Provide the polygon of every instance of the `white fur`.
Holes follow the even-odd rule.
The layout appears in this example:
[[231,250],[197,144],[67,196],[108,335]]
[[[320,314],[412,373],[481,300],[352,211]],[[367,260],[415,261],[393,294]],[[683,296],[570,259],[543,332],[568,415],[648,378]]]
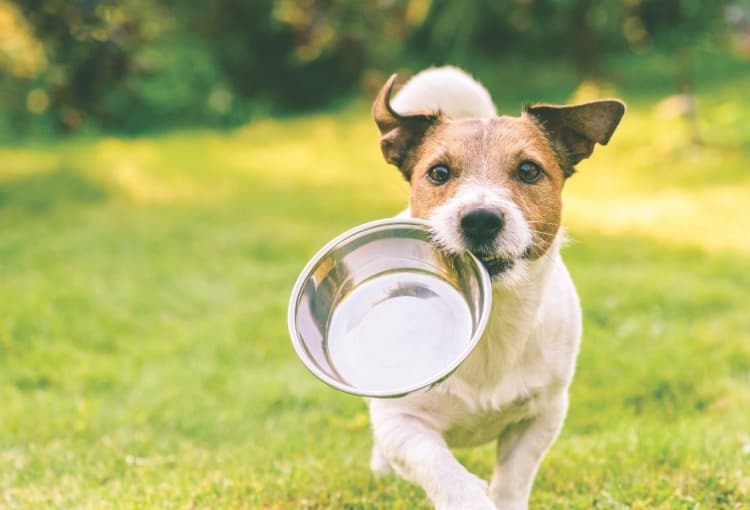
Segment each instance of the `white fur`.
[[441,111],[449,117],[455,119],[492,117],[496,115],[496,110],[490,95],[486,89],[463,70],[450,66],[426,69],[412,77],[399,91],[390,104],[396,112],[404,114],[412,111],[425,110]]
[[[466,250],[460,226],[461,219],[466,213],[480,208],[491,210],[499,214],[504,220],[503,232],[494,243],[495,256],[516,261],[513,267],[503,272],[501,276],[503,284],[508,285],[518,281],[525,273],[527,262],[520,258],[532,241],[532,232],[519,207],[510,200],[506,191],[491,184],[478,182],[467,182],[462,185],[448,202],[435,208],[430,215],[429,220],[433,227],[433,238],[442,248],[451,253],[460,253]],[[496,283],[501,283],[499,277]]]
[[[526,509],[535,474],[544,455],[562,427],[568,404],[567,390],[573,376],[581,331],[581,312],[575,288],[559,253],[562,234],[558,233],[555,241],[544,256],[532,261],[518,259],[510,274],[503,273],[495,281],[491,316],[486,330],[477,347],[452,376],[432,389],[397,399],[370,399],[369,404],[374,440],[371,468],[378,474],[386,473],[392,468],[403,477],[421,486],[438,509],[455,510]],[[450,251],[463,251],[458,222],[463,212],[474,207],[487,207],[502,213],[506,222],[501,240],[496,247],[498,254],[518,258],[531,241],[531,230],[521,211],[501,188],[467,182],[449,201],[436,209],[430,218],[436,240]],[[470,112],[474,116],[489,113],[481,84],[464,87],[467,75],[454,68],[441,68],[420,73],[401,90],[408,93],[399,105],[415,110],[436,105],[447,113]],[[497,439],[498,455],[489,486],[464,468],[448,448],[477,445]],[[448,106],[427,92],[446,89],[455,92],[466,89],[469,104],[450,94]],[[416,102],[421,90],[424,104]],[[438,77],[443,77],[448,83],[439,84]]]

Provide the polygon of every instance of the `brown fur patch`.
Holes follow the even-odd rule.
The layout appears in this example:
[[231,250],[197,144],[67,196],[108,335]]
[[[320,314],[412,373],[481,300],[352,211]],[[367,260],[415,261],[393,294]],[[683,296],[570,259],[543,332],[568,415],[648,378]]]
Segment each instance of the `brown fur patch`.
[[541,104],[524,107],[524,116],[532,118],[538,123],[548,135],[552,144],[560,155],[565,175],[570,176],[574,171],[574,165],[591,155],[596,143],[606,145],[611,137],[625,111],[625,105],[620,101],[613,98],[580,104],[559,106]]
[[[445,119],[433,126],[424,136],[421,143],[404,163],[408,168],[401,170],[411,176],[411,212],[415,217],[426,218],[434,208],[448,201],[462,182],[472,181],[500,187],[508,191],[511,199],[520,208],[534,233],[534,249],[530,256],[534,259],[547,251],[559,227],[562,207],[561,194],[565,178],[557,156],[545,134],[535,122],[525,117],[517,118],[503,116],[491,119],[450,121]],[[526,184],[518,178],[516,172],[522,161],[533,161],[543,169],[546,174],[534,184]],[[451,178],[444,185],[436,185],[427,178],[428,170],[438,164],[447,165],[451,171]]]

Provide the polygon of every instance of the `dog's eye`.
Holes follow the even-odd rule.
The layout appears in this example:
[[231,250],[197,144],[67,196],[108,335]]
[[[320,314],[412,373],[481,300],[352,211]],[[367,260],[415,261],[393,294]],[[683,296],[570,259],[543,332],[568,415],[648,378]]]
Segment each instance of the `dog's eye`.
[[537,182],[542,176],[543,172],[540,166],[533,162],[529,161],[523,161],[519,166],[517,172],[518,178],[525,183],[530,184]]
[[450,169],[445,165],[440,164],[432,167],[427,173],[427,177],[433,184],[437,185],[441,185],[448,181],[450,177]]

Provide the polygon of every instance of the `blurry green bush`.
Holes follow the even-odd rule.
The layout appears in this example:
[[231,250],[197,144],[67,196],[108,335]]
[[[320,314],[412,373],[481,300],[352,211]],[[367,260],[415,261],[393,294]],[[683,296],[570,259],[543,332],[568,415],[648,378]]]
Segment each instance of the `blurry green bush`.
[[[696,40],[723,33],[726,3],[695,0],[478,0],[463,2],[427,0],[221,0],[201,3],[185,0],[0,0],[0,131],[18,135],[97,128],[132,131],[184,124],[228,125],[247,120],[257,110],[287,111],[322,106],[367,80],[368,70],[392,70],[405,60],[422,65],[450,61],[460,64],[468,58],[519,54],[569,60],[583,76],[596,74],[604,54],[626,50],[645,52],[654,43],[676,49],[688,48]],[[689,75],[689,52],[681,52],[683,65],[674,74]]]

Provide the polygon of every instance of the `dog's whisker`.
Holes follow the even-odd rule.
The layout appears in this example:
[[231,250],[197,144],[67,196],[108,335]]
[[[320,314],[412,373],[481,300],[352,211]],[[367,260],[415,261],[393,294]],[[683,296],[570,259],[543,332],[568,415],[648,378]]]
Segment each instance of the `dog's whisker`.
[[549,222],[538,220],[534,220],[530,221],[527,221],[528,224],[539,224],[556,226],[559,224],[553,222]]
[[535,235],[548,239],[553,239],[556,235],[556,233],[552,233],[534,230],[535,229],[531,229],[531,232]]
[[530,228],[530,231],[535,233],[539,233],[551,235],[556,235],[556,232],[547,232],[545,231],[532,228]]

